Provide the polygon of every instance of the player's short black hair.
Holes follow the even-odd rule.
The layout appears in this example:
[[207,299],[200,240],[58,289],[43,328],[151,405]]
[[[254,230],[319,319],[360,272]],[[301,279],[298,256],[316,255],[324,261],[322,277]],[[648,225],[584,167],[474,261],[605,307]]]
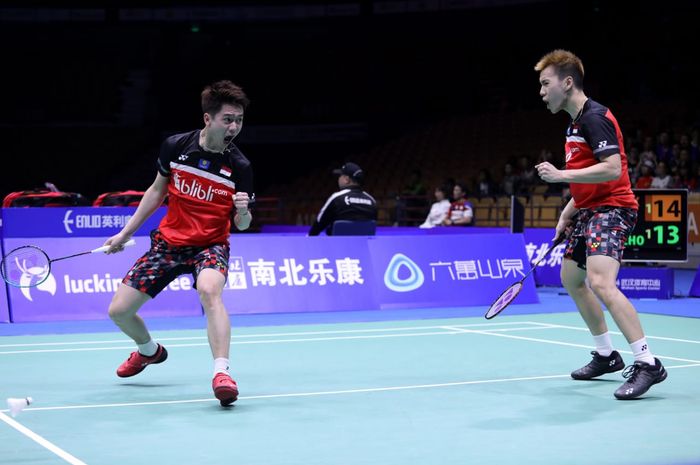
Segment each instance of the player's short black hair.
[[217,114],[221,109],[224,104],[237,105],[241,107],[245,110],[250,102],[243,89],[230,81],[226,80],[222,80],[213,83],[205,87],[201,94],[201,101],[202,111],[211,115]]

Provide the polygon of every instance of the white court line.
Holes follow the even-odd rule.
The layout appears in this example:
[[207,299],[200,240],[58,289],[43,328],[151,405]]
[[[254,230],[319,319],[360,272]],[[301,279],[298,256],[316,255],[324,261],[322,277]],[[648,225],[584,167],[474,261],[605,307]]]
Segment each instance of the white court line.
[[[345,340],[374,339],[404,337],[439,336],[459,334],[469,330],[456,329],[451,331],[445,331],[444,327],[436,326],[435,329],[440,329],[440,331],[423,332],[419,333],[385,334],[354,336],[320,337],[289,339],[264,340],[242,341],[232,341],[230,345],[269,344],[322,341]],[[95,347],[57,349],[37,349],[5,351],[0,351],[0,355],[24,354],[35,353],[87,352],[92,351],[119,350],[134,350],[133,344],[128,346]],[[168,348],[187,347],[202,347],[209,346],[208,342],[200,343],[178,344],[172,344],[167,346]],[[543,329],[544,328],[507,328],[513,330]]]
[[[442,325],[436,325],[432,326],[419,326],[397,327],[344,330],[312,331],[300,332],[274,333],[262,333],[247,335],[234,335],[231,339],[246,338],[281,337],[286,336],[344,334],[382,332],[434,329],[441,329]],[[63,342],[26,343],[4,344],[0,344],[0,348],[23,347],[60,346],[79,345],[120,343],[132,342],[129,339],[124,338],[115,340],[103,340]],[[521,324],[537,324],[532,322],[502,322],[498,323],[478,323],[474,324],[456,325],[462,327],[501,326],[509,326]],[[207,340],[207,336],[193,336],[189,337],[180,337],[158,338],[159,341]]]
[[[700,344],[700,341],[696,340],[692,340],[659,336],[652,336],[646,335],[645,337],[648,339],[663,340],[667,341],[688,343],[695,344]],[[588,328],[584,327],[573,326],[556,324],[542,324],[551,327],[566,329],[569,329],[588,332],[590,330]],[[620,331],[609,331],[610,334],[623,335]],[[539,323],[533,322],[529,322],[533,324],[537,324]]]
[[[381,392],[438,388],[474,385],[555,379],[570,378],[570,374],[558,374],[556,375],[549,375],[481,380],[463,381],[443,383],[364,388],[329,391],[319,391],[246,396],[240,396],[239,400],[250,400],[323,396]],[[34,411],[78,410],[87,409],[118,408],[141,406],[152,406],[196,403],[219,402],[213,398],[200,398],[198,399],[188,399],[164,401],[136,402],[101,404],[76,405],[45,407],[31,407],[23,409],[23,413]],[[671,366],[664,367],[668,369],[673,369],[693,367],[700,367],[700,362],[691,364]],[[1,413],[8,410],[0,410]]]
[[72,465],[87,465],[87,464],[52,443],[16,421],[1,411],[0,412],[0,419],[19,432],[60,457],[68,463]]
[[[473,330],[465,329],[461,331],[466,334],[480,334],[501,337],[521,340],[551,344],[590,349],[594,349],[595,347],[588,345],[578,344],[544,339],[504,334],[489,331]],[[700,361],[658,354],[654,354],[657,356],[664,359],[686,362],[694,364],[696,363],[700,364]],[[460,328],[452,326],[443,326],[447,330],[459,330]],[[630,351],[622,350],[618,350],[618,352],[628,354],[634,354]]]

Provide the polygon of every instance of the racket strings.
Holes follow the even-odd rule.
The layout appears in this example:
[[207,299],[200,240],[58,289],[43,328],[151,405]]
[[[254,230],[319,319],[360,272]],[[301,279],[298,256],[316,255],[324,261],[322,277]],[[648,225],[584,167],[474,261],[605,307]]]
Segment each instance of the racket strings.
[[517,296],[521,290],[523,286],[522,280],[515,283],[506,289],[499,297],[489,308],[485,316],[488,319],[495,317],[497,315],[511,303]]
[[48,256],[42,251],[36,247],[28,246],[13,250],[8,255],[4,257],[0,266],[0,270],[2,277],[8,284],[18,287],[30,287],[46,280],[50,272],[50,262]]

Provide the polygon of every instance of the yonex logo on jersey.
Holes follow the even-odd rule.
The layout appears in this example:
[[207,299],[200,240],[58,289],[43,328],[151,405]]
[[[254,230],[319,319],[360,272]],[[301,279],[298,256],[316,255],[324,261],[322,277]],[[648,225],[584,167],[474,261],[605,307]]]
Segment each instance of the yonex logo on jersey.
[[607,141],[600,141],[598,144],[598,148],[603,148],[607,146]]
[[177,158],[181,161],[183,161],[187,160],[188,156],[187,154],[182,154]]

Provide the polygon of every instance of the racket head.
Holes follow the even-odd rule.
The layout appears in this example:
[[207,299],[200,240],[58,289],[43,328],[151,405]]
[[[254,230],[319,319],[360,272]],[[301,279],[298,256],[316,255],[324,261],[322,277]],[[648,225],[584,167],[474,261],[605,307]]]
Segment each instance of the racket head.
[[485,315],[485,319],[492,319],[503,311],[517,296],[523,288],[523,281],[518,281],[510,286],[504,291],[500,295],[490,306]]
[[16,287],[34,287],[43,283],[50,276],[51,262],[47,254],[38,247],[29,245],[14,249],[5,256],[0,263],[0,273],[4,281],[10,285]]

